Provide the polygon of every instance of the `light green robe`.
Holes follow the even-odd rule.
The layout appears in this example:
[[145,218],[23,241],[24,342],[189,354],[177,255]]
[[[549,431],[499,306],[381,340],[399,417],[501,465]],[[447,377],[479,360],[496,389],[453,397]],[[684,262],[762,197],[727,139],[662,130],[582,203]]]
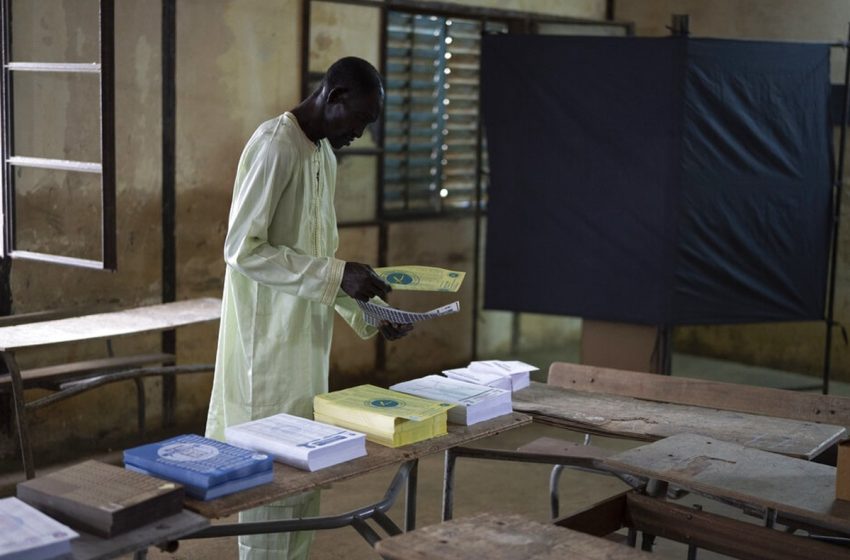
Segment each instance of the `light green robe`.
[[[312,419],[312,397],[327,391],[334,308],[365,339],[377,331],[366,324],[356,302],[339,290],[345,262],[334,257],[339,241],[333,202],[336,176],[336,160],[328,140],[321,140],[318,146],[306,137],[292,114],[286,113],[261,125],[246,145],[238,166],[224,250],[226,270],[215,372],[206,430],[207,437],[224,440],[224,427],[283,412]],[[289,535],[269,539],[253,537],[240,539],[240,555],[244,558],[285,557],[273,552],[283,546],[305,547],[289,542]],[[305,500],[288,500],[268,508],[259,508],[270,514],[299,514],[297,505]],[[319,504],[313,495],[307,509],[312,516]],[[269,550],[252,554],[250,540]]]

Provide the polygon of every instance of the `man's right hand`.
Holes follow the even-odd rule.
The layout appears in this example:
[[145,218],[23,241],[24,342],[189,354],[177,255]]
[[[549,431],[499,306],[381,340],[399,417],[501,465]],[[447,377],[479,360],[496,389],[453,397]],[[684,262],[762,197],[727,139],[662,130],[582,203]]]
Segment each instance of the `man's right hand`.
[[370,266],[364,264],[353,262],[346,262],[341,285],[342,290],[352,298],[363,301],[367,301],[375,296],[386,299],[387,295],[391,290],[391,287],[378,276]]

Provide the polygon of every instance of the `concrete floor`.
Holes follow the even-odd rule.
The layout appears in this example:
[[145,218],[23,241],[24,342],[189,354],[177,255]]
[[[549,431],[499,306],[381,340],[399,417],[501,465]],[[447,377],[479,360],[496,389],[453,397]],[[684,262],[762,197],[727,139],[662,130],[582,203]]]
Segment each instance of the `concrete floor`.
[[[545,521],[549,520],[548,481],[550,466],[543,465],[459,459],[456,470],[455,518],[488,511],[504,511],[522,514],[534,520]],[[675,354],[673,360],[674,375],[775,387],[794,388],[818,383],[811,377],[691,356]],[[322,493],[322,515],[342,513],[380,500],[396,472],[394,467],[331,486]],[[625,485],[615,478],[567,469],[561,477],[560,494],[562,515],[590,505],[625,489]],[[351,527],[318,532],[311,553],[313,560],[363,560],[380,558]],[[443,455],[420,459],[417,523],[419,527],[439,522],[441,506]],[[238,557],[235,538],[182,540],[179,549],[172,554],[150,549],[148,557],[154,560],[230,560]],[[513,449],[544,435],[580,442],[581,434],[546,426],[529,425],[477,443],[483,447]],[[678,502],[683,505],[700,504],[705,510],[759,523],[757,519],[744,516],[732,508],[694,496],[687,496]],[[574,348],[555,352],[544,352],[519,357],[531,363],[548,365],[553,360],[576,361]],[[654,551],[658,559],[687,558],[685,545],[658,539]],[[635,442],[605,438],[593,438],[594,445],[622,450],[639,445]],[[389,513],[398,525],[402,524],[404,499],[401,495]],[[833,383],[831,393],[850,395],[849,384]],[[721,555],[700,550],[699,560],[727,558]],[[545,381],[545,374],[538,372],[537,380]],[[236,522],[236,516],[218,522]]]

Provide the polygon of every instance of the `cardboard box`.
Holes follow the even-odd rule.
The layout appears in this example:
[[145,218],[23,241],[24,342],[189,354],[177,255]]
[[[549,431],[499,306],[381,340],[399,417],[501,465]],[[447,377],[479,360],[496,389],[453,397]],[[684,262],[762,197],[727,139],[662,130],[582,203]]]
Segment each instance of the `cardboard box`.
[[836,476],[836,498],[844,500],[850,501],[850,440],[844,440],[838,444],[838,450]]
[[582,326],[581,353],[581,363],[587,365],[640,372],[659,373],[658,358],[655,353],[659,328],[652,326],[609,322],[583,319]]

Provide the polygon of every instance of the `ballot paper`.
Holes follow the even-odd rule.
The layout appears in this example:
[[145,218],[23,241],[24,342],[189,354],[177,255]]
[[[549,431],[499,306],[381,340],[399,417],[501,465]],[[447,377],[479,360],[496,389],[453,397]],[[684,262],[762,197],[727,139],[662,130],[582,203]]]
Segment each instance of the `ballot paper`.
[[456,424],[471,425],[512,412],[511,391],[479,385],[448,378],[438,375],[429,375],[424,377],[400,383],[390,386],[391,390],[409,394],[423,398],[452,403],[458,405],[448,410],[448,421]]
[[51,518],[15,497],[0,499],[0,560],[15,559],[38,560],[55,558],[70,554],[71,549],[70,541],[79,536],[75,531]]
[[373,326],[377,326],[382,321],[386,321],[399,324],[410,324],[443,316],[452,314],[458,312],[460,307],[457,301],[452,303],[430,311],[420,313],[401,310],[385,305],[381,305],[374,303],[357,300],[358,304],[364,313],[366,323]]
[[272,455],[280,462],[311,472],[366,455],[365,434],[283,413],[225,428],[225,436],[228,443]]
[[468,368],[454,368],[441,372],[448,378],[484,386],[507,390],[512,391],[512,382],[509,376],[498,373],[494,373],[475,371]]
[[395,290],[428,291],[458,292],[466,273],[434,267],[412,265],[408,266],[380,267],[373,270]]
[[530,372],[538,370],[539,368],[523,362],[515,360],[501,361],[503,360],[488,360],[484,361],[474,361],[469,364],[468,369],[475,371],[486,373],[493,373],[507,376],[511,379],[512,389],[514,392],[529,386],[530,378]]

